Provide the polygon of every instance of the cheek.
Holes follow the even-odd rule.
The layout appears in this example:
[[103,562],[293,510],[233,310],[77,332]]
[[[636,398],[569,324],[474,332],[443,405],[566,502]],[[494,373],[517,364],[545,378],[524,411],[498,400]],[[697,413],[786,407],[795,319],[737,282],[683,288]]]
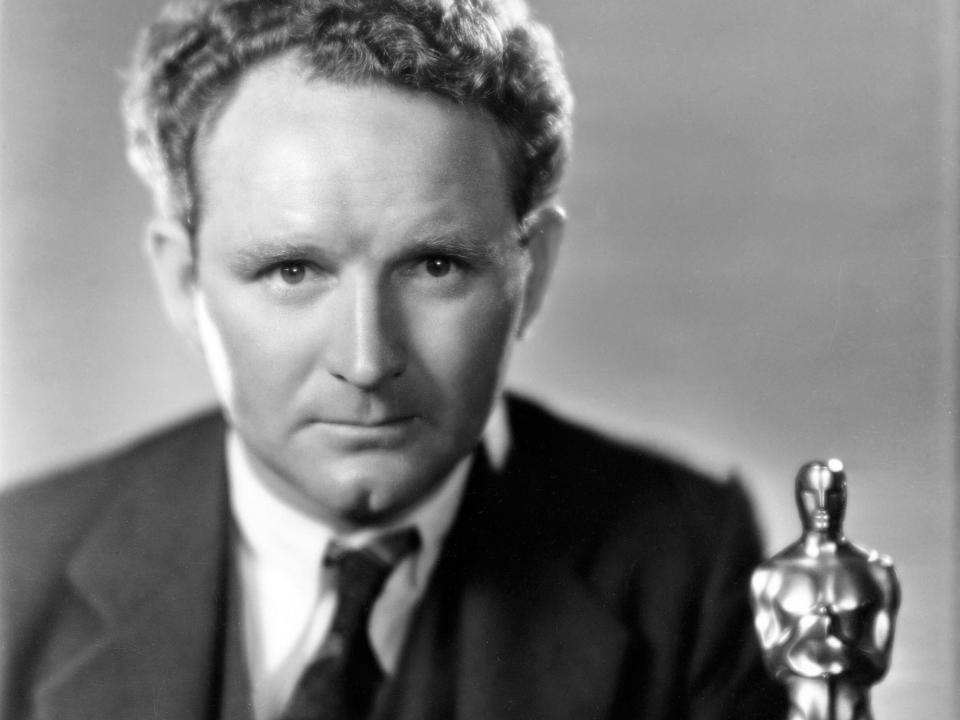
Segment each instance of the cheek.
[[198,325],[204,353],[210,374],[217,393],[224,405],[233,413],[264,409],[270,412],[274,401],[281,402],[286,395],[284,388],[291,390],[299,376],[298,359],[307,352],[297,352],[296,333],[288,324],[276,322],[265,313],[240,301],[200,295],[197,306]]
[[518,303],[514,297],[506,297],[500,292],[484,292],[471,297],[468,301],[437,309],[428,313],[414,313],[413,317],[419,317],[412,343],[420,361],[441,391],[448,396],[459,396],[461,403],[487,399],[474,395],[492,392],[501,375],[516,333],[519,310]]
[[204,294],[198,292],[194,301],[194,309],[201,348],[216,394],[228,409],[234,405],[236,380],[235,358],[229,348],[229,331],[224,332],[224,323],[211,312],[210,304]]
[[804,493],[802,496],[802,506],[807,515],[812,515],[818,508],[818,499],[816,496],[809,493]]

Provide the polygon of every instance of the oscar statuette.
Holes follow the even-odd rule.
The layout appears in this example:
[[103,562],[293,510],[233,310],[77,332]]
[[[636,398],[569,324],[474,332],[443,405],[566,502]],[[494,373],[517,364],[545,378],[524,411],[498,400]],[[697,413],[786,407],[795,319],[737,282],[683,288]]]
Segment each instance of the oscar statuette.
[[754,570],[751,582],[751,598],[757,631],[768,671],[787,688],[790,704],[788,720],[874,720],[870,704],[870,687],[881,679],[889,667],[896,617],[900,602],[900,589],[890,557],[857,546],[844,537],[843,524],[847,499],[845,470],[839,459],[805,464],[796,476],[795,493],[803,528],[802,537]]

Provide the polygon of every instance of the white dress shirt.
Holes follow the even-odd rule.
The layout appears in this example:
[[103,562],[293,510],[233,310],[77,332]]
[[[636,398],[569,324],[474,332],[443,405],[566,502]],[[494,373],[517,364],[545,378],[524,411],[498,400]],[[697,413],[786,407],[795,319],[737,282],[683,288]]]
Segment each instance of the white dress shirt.
[[[385,673],[394,673],[413,611],[424,592],[461,501],[471,461],[469,455],[459,462],[435,492],[388,527],[360,530],[339,536],[325,523],[276,497],[256,476],[241,440],[232,432],[227,435],[227,464],[232,512],[238,532],[236,548],[242,595],[241,610],[254,720],[273,720],[281,714],[302,672],[326,637],[335,612],[336,592],[321,562],[332,539],[349,547],[358,547],[397,527],[417,527],[422,542],[418,551],[401,562],[390,576],[372,611],[369,630],[371,646]],[[493,467],[501,466],[510,443],[503,404],[496,404],[483,438]]]

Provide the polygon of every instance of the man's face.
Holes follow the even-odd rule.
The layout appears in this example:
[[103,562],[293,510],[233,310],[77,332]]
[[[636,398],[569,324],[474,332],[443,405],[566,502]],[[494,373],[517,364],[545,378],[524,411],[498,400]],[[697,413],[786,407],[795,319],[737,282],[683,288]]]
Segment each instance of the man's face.
[[387,518],[428,494],[477,442],[499,386],[512,342],[529,315],[531,250],[519,237],[505,166],[494,125],[477,113],[429,95],[378,85],[348,86],[308,78],[288,57],[252,70],[196,150],[201,204],[194,275],[184,292],[192,304],[197,334],[223,407],[261,477],[280,496],[334,522],[357,523]]

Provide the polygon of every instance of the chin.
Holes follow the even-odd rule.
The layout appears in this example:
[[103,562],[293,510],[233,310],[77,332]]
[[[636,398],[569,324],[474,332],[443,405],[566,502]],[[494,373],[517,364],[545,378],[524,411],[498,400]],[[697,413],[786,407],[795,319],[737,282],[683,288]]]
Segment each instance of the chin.
[[336,521],[343,521],[353,525],[385,524],[430,494],[440,481],[418,479],[413,473],[398,472],[396,467],[384,466],[364,467],[361,471],[357,468],[339,473],[328,474],[322,479],[302,484],[300,489],[317,513]]

